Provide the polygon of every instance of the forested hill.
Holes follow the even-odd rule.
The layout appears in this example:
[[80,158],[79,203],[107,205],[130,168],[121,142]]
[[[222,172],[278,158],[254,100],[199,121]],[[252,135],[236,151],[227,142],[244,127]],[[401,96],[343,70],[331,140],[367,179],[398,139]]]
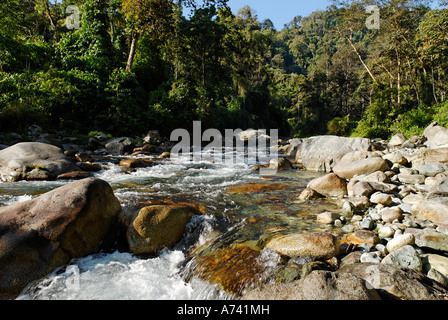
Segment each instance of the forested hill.
[[[189,128],[194,120],[201,120],[203,128],[280,129],[281,134],[287,136],[309,136],[319,134],[349,135],[386,138],[397,131],[408,135],[419,134],[432,120],[448,126],[448,9],[432,9],[435,4],[446,5],[435,1],[386,0],[378,1],[379,26],[375,24],[375,11],[365,10],[373,1],[329,2],[328,8],[305,17],[298,16],[281,30],[275,30],[270,20],[260,21],[250,6],[233,13],[226,5],[226,0],[208,0],[204,6],[191,1],[155,0],[1,0],[0,8],[0,132],[24,132],[30,124],[38,124],[49,130],[86,134],[90,131],[102,131],[112,135],[143,134],[154,128],[167,135],[176,128]],[[181,5],[193,8],[192,16],[185,17]],[[79,7],[80,25],[76,24],[77,12]]]

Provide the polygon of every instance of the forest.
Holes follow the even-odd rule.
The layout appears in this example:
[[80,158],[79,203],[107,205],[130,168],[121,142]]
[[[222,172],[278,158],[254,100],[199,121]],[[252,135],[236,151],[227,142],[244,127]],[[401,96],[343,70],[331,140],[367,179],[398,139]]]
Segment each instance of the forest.
[[[420,134],[433,120],[448,126],[448,16],[447,1],[395,0],[370,1],[366,0],[330,1],[326,10],[314,12],[308,17],[297,16],[280,30],[276,30],[270,20],[260,21],[255,11],[248,5],[233,13],[224,0],[195,1],[191,0],[1,0],[0,8],[0,132],[24,133],[32,123],[51,131],[64,131],[71,134],[85,134],[102,131],[113,136],[146,134],[149,130],[159,130],[165,137],[176,128],[190,128],[194,120],[201,120],[203,128],[279,129],[281,135],[287,137],[304,137],[328,134],[386,139],[396,133],[403,133],[408,137]],[[380,19],[377,28],[368,28],[370,13],[365,9],[372,5],[377,6]],[[184,14],[187,7],[192,13]]]

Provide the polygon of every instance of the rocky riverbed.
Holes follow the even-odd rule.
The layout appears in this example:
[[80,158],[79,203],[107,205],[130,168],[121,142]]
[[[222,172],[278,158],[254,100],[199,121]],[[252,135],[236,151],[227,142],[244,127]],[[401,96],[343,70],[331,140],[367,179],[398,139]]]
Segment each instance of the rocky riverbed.
[[[448,139],[448,130],[433,123],[422,136],[406,137],[398,135],[388,141],[326,136],[278,141],[284,156],[266,165],[280,170],[277,175],[254,183],[242,182],[224,189],[233,202],[243,198],[251,200],[250,215],[225,216],[240,227],[228,229],[227,238],[212,235],[208,243],[189,249],[182,273],[186,279],[197,277],[217,284],[238,299],[394,299],[439,300],[448,298]],[[111,140],[100,134],[81,145],[75,138],[42,133],[38,128],[32,127],[29,134],[31,142],[15,141],[0,151],[0,178],[7,183],[18,181],[60,181],[62,186],[29,200],[0,208],[0,298],[6,299],[14,298],[30,283],[43,277],[74,259],[105,250],[120,250],[140,256],[152,256],[183,241],[194,217],[215,214],[222,209],[215,204],[170,199],[153,199],[145,204],[121,205],[107,182],[96,178],[95,172],[104,172],[103,158],[107,158],[129,174],[150,168],[167,160],[172,144],[154,131],[139,140],[126,137]],[[308,176],[306,186],[296,188],[290,176]],[[229,241],[244,230],[253,232],[236,241]],[[275,207],[275,213],[265,213]],[[207,164],[198,164],[206,170]],[[306,215],[306,225],[301,223]]]

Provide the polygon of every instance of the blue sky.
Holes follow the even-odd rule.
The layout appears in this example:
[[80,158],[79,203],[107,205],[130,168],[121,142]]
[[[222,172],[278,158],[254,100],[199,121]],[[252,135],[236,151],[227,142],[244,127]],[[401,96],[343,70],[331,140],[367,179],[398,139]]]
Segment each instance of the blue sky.
[[291,21],[296,16],[300,15],[303,17],[307,16],[313,12],[320,9],[324,10],[331,3],[327,0],[229,0],[228,4],[234,14],[242,7],[248,5],[256,11],[259,19],[261,21],[268,18],[273,22],[276,29],[281,30],[285,24]]

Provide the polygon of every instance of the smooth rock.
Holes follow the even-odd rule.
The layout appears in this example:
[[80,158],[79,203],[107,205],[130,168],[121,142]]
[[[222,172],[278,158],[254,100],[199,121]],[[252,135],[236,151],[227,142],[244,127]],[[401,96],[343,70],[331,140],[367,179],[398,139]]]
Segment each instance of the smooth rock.
[[317,220],[319,223],[328,224],[333,224],[336,220],[340,218],[340,215],[336,213],[332,212],[323,212],[317,216]]
[[352,162],[338,162],[336,166],[333,169],[334,173],[343,178],[350,179],[357,175],[368,175],[377,171],[386,171],[389,167],[387,161],[381,158],[377,157],[369,158]]
[[443,225],[448,224],[448,199],[445,201],[441,201],[441,199],[434,199],[432,200],[426,201],[419,203],[413,205],[411,209],[411,213],[415,216],[419,218],[424,218],[429,220],[439,225]]
[[345,155],[354,151],[368,151],[371,147],[371,143],[369,139],[361,138],[349,138],[333,136],[319,136],[306,139],[303,140],[300,150],[296,155],[296,163],[302,163],[306,170],[312,171],[331,172],[335,164]]
[[389,253],[390,252],[391,253],[400,248],[407,245],[412,245],[415,243],[415,239],[414,235],[410,234],[399,234],[401,235],[397,235],[387,243],[386,247]]
[[448,235],[446,234],[440,233],[434,230],[429,229],[425,229],[407,228],[404,234],[412,234],[415,238],[415,244],[420,247],[423,248],[441,251],[448,252]]
[[399,174],[398,176],[398,180],[402,183],[410,184],[414,185],[419,184],[424,184],[425,182],[426,177],[424,175],[416,174]]
[[381,258],[378,254],[377,252],[366,252],[361,255],[360,260],[361,263],[381,263],[382,259]]
[[448,294],[448,290],[439,283],[427,277],[418,271],[392,264],[388,264],[382,263],[378,264],[374,263],[356,263],[354,264],[348,264],[341,268],[336,273],[340,275],[345,274],[350,274],[361,278],[368,282],[371,287],[375,288],[380,295],[382,299],[387,300],[446,300]]
[[379,192],[375,192],[377,193],[372,194],[370,198],[370,202],[376,204],[381,204],[385,206],[387,206],[391,204],[392,203],[392,199],[390,195],[383,193]]
[[382,220],[387,223],[391,223],[395,220],[401,220],[403,217],[403,213],[401,208],[399,207],[394,207],[390,208],[386,208],[381,211]]
[[298,199],[301,200],[306,201],[316,199],[323,198],[324,196],[320,194],[316,191],[310,188],[306,188],[299,196]]
[[332,234],[320,232],[314,233],[303,233],[278,236],[270,240],[265,247],[267,249],[271,249],[280,254],[291,257],[304,256],[310,255],[318,259],[329,259],[338,255],[338,250],[336,246],[336,239]]
[[389,153],[381,157],[384,159],[391,162],[393,164],[406,165],[408,162],[408,160],[402,155],[398,153]]
[[387,146],[391,148],[400,146],[407,140],[406,138],[403,134],[397,134],[393,136]]
[[80,170],[72,159],[66,157],[61,149],[55,146],[49,144],[34,142],[23,142],[7,148],[0,151],[0,180],[10,182],[21,180],[41,180],[46,178],[53,179],[61,174]]
[[447,171],[447,166],[439,163],[428,163],[423,165],[418,168],[419,173],[428,177],[434,177],[438,174]]
[[291,162],[288,159],[284,158],[274,158],[276,159],[271,159],[269,163],[269,168],[272,169],[281,171],[284,170],[289,170],[293,169]]
[[445,276],[448,277],[448,257],[436,254],[435,254],[429,253],[431,254],[426,254],[422,256],[423,266],[424,266],[426,270],[435,269]]
[[317,178],[309,182],[307,188],[310,188],[323,195],[330,198],[343,198],[347,193],[347,187],[346,180],[340,177],[333,173],[332,174],[328,174],[322,177]]
[[383,226],[385,227],[381,227],[378,231],[378,236],[381,238],[389,238],[394,236],[395,230],[388,226]]
[[121,206],[108,182],[92,178],[74,182],[46,193],[36,198],[10,206],[0,208],[0,299],[10,299],[19,294],[26,285],[49,274],[57,268],[69,263],[71,259],[84,257],[98,252],[106,239],[121,210]]
[[394,251],[386,256],[382,261],[382,263],[387,264],[393,264],[412,269],[419,271],[423,270],[422,269],[422,262],[420,257],[415,248],[410,245],[406,245],[399,248]]
[[150,254],[155,253],[160,250],[174,245],[181,240],[184,234],[187,224],[196,212],[187,206],[175,205],[155,205],[141,209],[132,223],[128,226],[127,235],[128,242],[131,252],[138,254]]

